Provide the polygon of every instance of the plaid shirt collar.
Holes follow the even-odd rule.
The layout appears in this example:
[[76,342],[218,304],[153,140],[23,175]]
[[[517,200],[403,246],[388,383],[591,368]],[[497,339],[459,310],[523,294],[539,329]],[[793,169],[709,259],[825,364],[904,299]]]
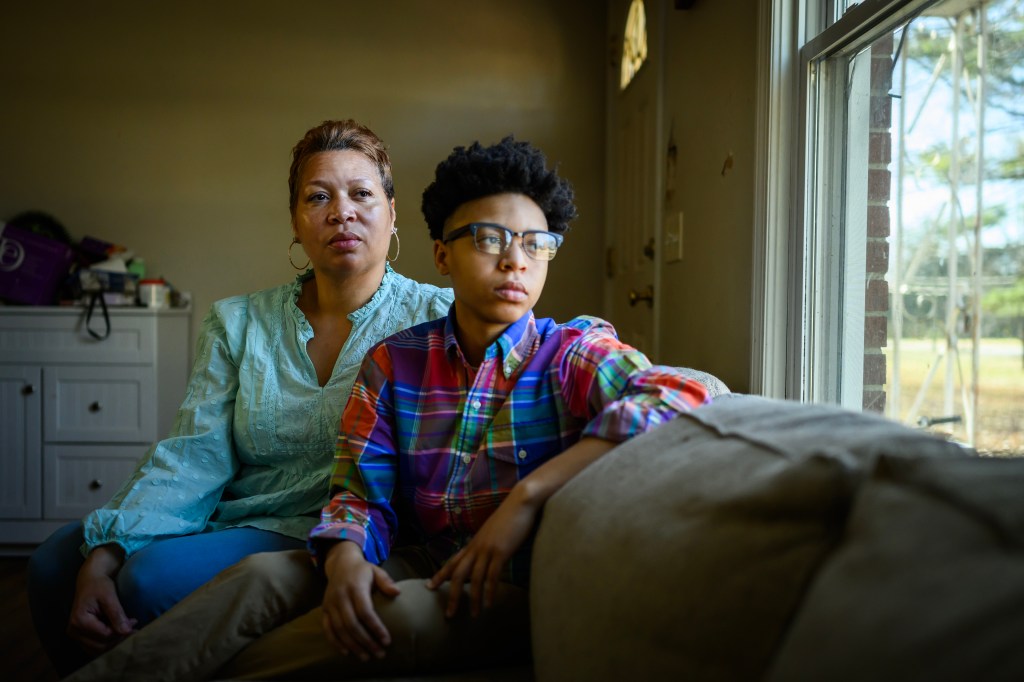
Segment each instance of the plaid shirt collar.
[[[539,342],[539,334],[537,330],[534,314],[531,309],[514,323],[508,326],[500,336],[485,351],[484,362],[500,357],[504,376],[510,378],[529,355],[534,346]],[[460,361],[468,365],[459,345],[455,333],[455,323],[456,311],[453,303],[446,318],[444,329],[445,350],[450,359]]]

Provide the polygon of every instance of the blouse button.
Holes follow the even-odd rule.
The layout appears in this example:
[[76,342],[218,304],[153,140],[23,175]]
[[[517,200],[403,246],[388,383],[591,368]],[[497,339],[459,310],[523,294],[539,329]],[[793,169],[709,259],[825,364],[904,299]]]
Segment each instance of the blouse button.
[[518,453],[518,457],[521,459],[525,459],[527,456],[527,451],[523,449],[520,449]]
[[457,506],[452,509],[452,514],[457,515],[461,514],[462,509],[458,506]]
[[481,402],[478,400],[474,400],[472,403],[472,408],[475,410],[479,410],[481,406]]
[[463,463],[468,465],[470,462],[471,458],[469,454],[463,454],[461,458]]

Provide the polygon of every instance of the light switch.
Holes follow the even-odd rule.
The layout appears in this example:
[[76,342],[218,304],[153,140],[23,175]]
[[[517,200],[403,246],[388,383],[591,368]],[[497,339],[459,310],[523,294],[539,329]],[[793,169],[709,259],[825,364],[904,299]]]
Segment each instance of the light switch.
[[664,262],[669,263],[678,262],[682,260],[683,256],[683,239],[684,217],[682,210],[672,214],[666,217],[664,233]]

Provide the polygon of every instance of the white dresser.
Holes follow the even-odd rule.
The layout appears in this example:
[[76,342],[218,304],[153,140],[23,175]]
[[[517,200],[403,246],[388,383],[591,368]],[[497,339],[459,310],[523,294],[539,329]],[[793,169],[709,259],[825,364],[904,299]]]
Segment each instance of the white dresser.
[[[98,340],[87,332],[83,308],[0,306],[0,547],[11,552],[13,546],[38,544],[57,528],[107,502],[151,444],[168,433],[184,394],[189,370],[191,312],[187,309],[110,308],[110,336]],[[101,335],[107,330],[102,314],[96,310],[88,327]]]

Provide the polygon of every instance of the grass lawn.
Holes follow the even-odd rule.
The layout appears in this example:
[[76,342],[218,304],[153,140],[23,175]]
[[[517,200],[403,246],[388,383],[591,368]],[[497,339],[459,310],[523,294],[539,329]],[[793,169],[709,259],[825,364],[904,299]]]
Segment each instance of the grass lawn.
[[[982,339],[979,367],[978,441],[975,445],[979,451],[992,454],[1024,456],[1024,365],[1022,361],[1022,342],[1018,339]],[[946,359],[940,356],[946,346],[943,340],[917,339],[902,339],[900,346],[900,401],[898,417],[902,422],[912,418],[914,426],[918,417],[948,417],[944,406],[944,389],[946,377]],[[955,370],[953,413],[963,420],[957,424],[934,425],[930,429],[967,443],[964,391],[970,401],[972,374],[972,343],[968,340],[959,342],[959,371]],[[887,370],[887,393],[892,397],[894,362],[892,340],[885,350]],[[939,365],[925,391],[916,416],[909,414],[929,372],[935,364]]]

